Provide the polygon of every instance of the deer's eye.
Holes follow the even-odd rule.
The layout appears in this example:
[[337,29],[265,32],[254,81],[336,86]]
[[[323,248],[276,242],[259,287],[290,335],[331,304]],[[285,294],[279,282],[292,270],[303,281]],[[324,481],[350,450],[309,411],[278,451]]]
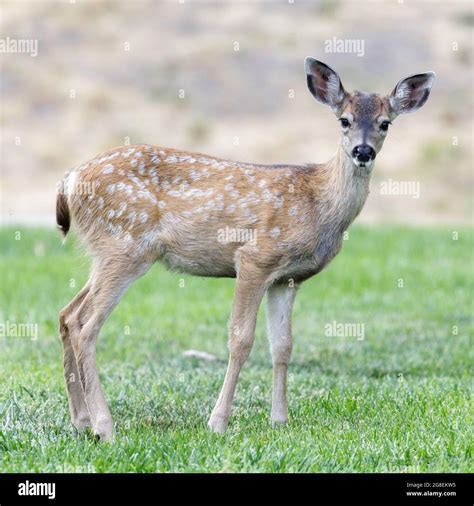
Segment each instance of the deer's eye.
[[389,127],[390,123],[389,121],[383,121],[380,125],[380,129],[383,131],[387,131]]
[[347,118],[340,118],[340,122],[342,127],[344,128],[348,128],[350,126],[350,122],[349,121]]

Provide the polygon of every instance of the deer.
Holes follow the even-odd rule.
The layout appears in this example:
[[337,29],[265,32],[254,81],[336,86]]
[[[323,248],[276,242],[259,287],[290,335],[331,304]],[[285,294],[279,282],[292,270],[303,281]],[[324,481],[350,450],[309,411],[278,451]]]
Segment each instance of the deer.
[[[172,271],[203,277],[236,278],[235,289],[228,329],[228,364],[222,388],[208,422],[210,430],[223,434],[227,428],[239,374],[252,349],[259,306],[266,293],[266,318],[273,370],[271,422],[275,428],[288,422],[286,383],[292,348],[291,318],[296,292],[303,282],[322,271],[340,251],[344,233],[361,211],[367,198],[375,159],[382,147],[390,125],[398,115],[416,111],[427,101],[435,78],[435,72],[416,74],[400,80],[389,95],[345,90],[337,72],[320,61],[308,56],[305,61],[307,86],[315,101],[330,107],[340,125],[340,139],[334,156],[325,163],[266,165],[236,162],[202,154],[144,144],[129,145],[112,149],[67,172],[58,186],[56,201],[56,224],[65,238],[72,224],[91,258],[90,276],[84,287],[59,314],[59,330],[63,348],[63,364],[72,424],[79,430],[89,428],[97,439],[110,442],[115,438],[113,420],[100,382],[96,364],[96,343],[101,328],[131,283],[146,273],[157,261]],[[222,230],[249,231],[254,234],[226,234],[223,241]]]

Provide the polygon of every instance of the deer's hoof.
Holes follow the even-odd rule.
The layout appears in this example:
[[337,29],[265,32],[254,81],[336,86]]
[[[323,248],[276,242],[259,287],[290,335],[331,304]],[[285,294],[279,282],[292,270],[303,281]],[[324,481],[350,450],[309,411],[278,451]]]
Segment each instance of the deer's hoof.
[[281,413],[279,414],[272,414],[271,419],[272,428],[276,429],[284,426],[288,424],[288,417],[286,413]]
[[97,423],[93,430],[94,435],[96,439],[102,442],[106,442],[111,443],[114,439],[113,429],[112,422],[107,421]]
[[220,434],[224,434],[227,428],[228,422],[227,418],[224,417],[220,415],[216,415],[212,414],[210,418],[208,423],[208,427],[213,431]]

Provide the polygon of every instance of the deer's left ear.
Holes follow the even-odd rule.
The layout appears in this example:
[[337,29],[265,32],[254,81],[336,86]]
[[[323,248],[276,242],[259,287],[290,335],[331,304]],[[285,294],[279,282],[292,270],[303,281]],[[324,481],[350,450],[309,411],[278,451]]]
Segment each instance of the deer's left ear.
[[346,96],[346,94],[338,74],[331,68],[325,64],[308,56],[305,60],[305,68],[308,88],[315,99],[322,104],[330,106],[333,111],[337,114],[341,107]]
[[434,72],[429,72],[421,74],[413,75],[401,80],[396,86],[389,97],[389,101],[392,112],[396,115],[414,112],[420,108],[427,101],[432,86],[436,76]]

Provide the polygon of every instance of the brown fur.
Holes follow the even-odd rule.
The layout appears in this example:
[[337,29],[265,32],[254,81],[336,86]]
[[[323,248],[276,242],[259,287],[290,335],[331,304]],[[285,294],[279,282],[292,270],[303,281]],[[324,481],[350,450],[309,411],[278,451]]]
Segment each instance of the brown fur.
[[[286,165],[260,165],[228,161],[206,155],[146,145],[124,146],[109,151],[67,173],[57,198],[57,224],[66,236],[71,221],[93,257],[91,276],[84,288],[60,313],[60,330],[64,348],[64,369],[73,423],[80,428],[91,426],[97,435],[107,440],[112,438],[112,418],[103,394],[95,364],[95,344],[101,327],[129,285],[158,260],[171,269],[199,276],[236,277],[236,288],[229,328],[229,365],[222,390],[209,422],[212,429],[223,433],[227,425],[239,372],[252,347],[258,309],[264,294],[268,293],[267,319],[274,369],[273,422],[287,421],[286,373],[291,353],[291,311],[298,284],[322,270],[340,250],[343,234],[361,210],[367,197],[372,166],[360,165],[353,157],[353,148],[361,143],[368,144],[378,153],[386,136],[379,125],[400,113],[391,107],[416,107],[416,100],[394,92],[392,98],[358,92],[347,94],[334,70],[315,60],[307,59],[308,86],[317,100],[330,106],[339,118],[346,118],[350,126],[342,129],[340,144],[334,157],[325,164]],[[433,78],[416,75],[416,96],[425,101],[424,83]],[[396,87],[404,92],[413,88],[402,81]]]

